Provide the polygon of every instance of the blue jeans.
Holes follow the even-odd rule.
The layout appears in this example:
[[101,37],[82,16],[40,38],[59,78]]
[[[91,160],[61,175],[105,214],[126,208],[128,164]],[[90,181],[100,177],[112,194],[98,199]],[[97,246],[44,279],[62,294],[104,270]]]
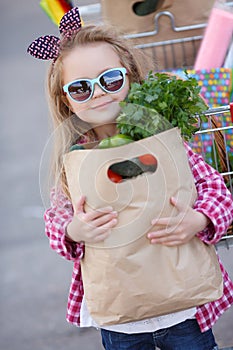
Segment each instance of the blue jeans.
[[127,350],[153,350],[157,347],[163,350],[217,350],[218,348],[211,329],[203,333],[201,333],[198,323],[195,319],[190,319],[174,326],[149,333],[127,334],[110,331],[102,329],[101,332],[103,346],[107,350],[118,350],[122,349]]

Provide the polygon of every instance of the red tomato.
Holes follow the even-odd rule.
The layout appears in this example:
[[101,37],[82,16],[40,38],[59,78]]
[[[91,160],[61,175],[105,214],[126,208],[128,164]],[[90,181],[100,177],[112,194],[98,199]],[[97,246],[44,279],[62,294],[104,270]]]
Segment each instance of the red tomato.
[[153,155],[149,154],[145,154],[143,155],[138,157],[138,158],[142,164],[147,165],[155,165],[157,164],[157,160],[156,159]]
[[112,182],[117,183],[121,182],[123,180],[122,176],[114,172],[110,169],[108,169],[108,173],[107,171],[108,177]]

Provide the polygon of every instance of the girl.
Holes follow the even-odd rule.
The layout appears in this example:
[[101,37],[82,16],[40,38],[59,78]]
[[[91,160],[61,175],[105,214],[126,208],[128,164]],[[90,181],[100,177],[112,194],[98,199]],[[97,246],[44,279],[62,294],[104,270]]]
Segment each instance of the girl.
[[[101,140],[116,133],[115,120],[120,110],[119,103],[126,97],[131,82],[139,82],[145,77],[134,50],[127,45],[124,39],[117,35],[112,29],[101,26],[81,26],[77,7],[72,9],[62,18],[60,26],[61,39],[51,36],[42,37],[33,42],[27,50],[35,57],[45,59],[54,59],[48,74],[48,86],[49,100],[55,128],[65,125],[57,138],[59,146],[55,149],[55,169],[56,185],[51,194],[51,207],[44,213],[46,233],[50,241],[51,247],[63,257],[74,262],[74,266],[68,304],[67,321],[82,327],[93,326],[98,327],[88,312],[83,295],[83,287],[80,261],[84,254],[85,243],[99,242],[106,239],[117,222],[117,214],[111,206],[84,213],[85,195],[80,198],[75,208],[72,207],[62,164],[62,155],[75,143],[82,143]],[[198,307],[142,321],[101,328],[103,347],[108,350],[121,349],[153,349],[157,346],[162,350],[205,350],[218,349],[211,328],[223,312],[228,309],[233,302],[233,284],[220,262],[224,283],[224,293],[220,299]],[[202,157],[193,153],[189,146],[185,145],[190,165],[195,181],[198,197],[193,208],[185,208],[173,198],[171,203],[178,209],[178,215],[172,219],[166,218],[156,220],[161,230],[147,233],[151,244],[161,244],[172,246],[186,243],[195,235],[208,244],[215,244],[226,231],[233,218],[233,204],[230,192],[226,188],[222,177],[212,168],[203,161]]]

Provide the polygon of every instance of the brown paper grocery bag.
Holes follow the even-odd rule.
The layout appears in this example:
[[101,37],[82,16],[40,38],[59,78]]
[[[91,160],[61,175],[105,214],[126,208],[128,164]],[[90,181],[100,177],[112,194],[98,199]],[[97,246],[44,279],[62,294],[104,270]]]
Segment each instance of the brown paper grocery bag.
[[[110,237],[103,242],[93,245],[85,244],[85,255],[81,263],[85,297],[90,314],[100,326],[128,322],[166,314],[202,304],[219,298],[222,294],[222,278],[217,257],[213,246],[208,246],[195,237],[187,244],[175,247],[169,247],[158,245],[151,245],[145,235],[151,228],[151,223],[152,218],[177,215],[175,211],[169,203],[170,197],[174,196],[183,203],[191,205],[195,202],[196,192],[193,179],[182,140],[177,129],[173,128],[157,135],[124,146],[108,149],[79,150],[70,152],[64,156],[64,163],[68,184],[74,206],[81,194],[85,194],[87,198],[86,212],[92,208],[100,208],[107,205],[112,205],[119,214],[119,221],[116,227],[112,229]],[[117,184],[110,181],[107,175],[108,168],[113,164],[122,160],[131,159],[148,153],[153,155],[157,160],[157,170],[153,173],[146,173],[132,179]]]
[[[199,24],[206,24],[211,10],[214,4],[215,0],[198,0],[194,1],[190,0],[172,0],[158,1],[155,11],[147,15],[141,16],[137,15],[134,10],[134,5],[140,1],[135,0],[102,0],[102,16],[105,23],[109,23],[117,27],[126,35],[133,34],[140,34],[140,37],[132,39],[135,45],[148,45],[142,49],[151,60],[151,69],[164,69],[180,67],[189,67],[193,65],[196,57],[205,28]],[[148,44],[161,43],[157,46],[152,46]],[[147,33],[145,36],[141,33]],[[172,44],[168,42],[172,40]]]

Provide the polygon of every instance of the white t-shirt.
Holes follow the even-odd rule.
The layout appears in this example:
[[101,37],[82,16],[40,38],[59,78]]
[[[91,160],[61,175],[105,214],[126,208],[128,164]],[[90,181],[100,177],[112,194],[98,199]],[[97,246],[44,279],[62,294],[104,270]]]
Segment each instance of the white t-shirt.
[[[127,323],[108,326],[100,327],[107,330],[113,331],[130,334],[133,333],[138,333],[153,332],[161,329],[170,327],[182,322],[188,319],[193,318],[196,312],[196,307],[170,314],[152,318],[144,320]],[[93,327],[100,328],[98,324],[94,321],[89,313],[84,296],[81,306],[80,315],[80,327]]]

